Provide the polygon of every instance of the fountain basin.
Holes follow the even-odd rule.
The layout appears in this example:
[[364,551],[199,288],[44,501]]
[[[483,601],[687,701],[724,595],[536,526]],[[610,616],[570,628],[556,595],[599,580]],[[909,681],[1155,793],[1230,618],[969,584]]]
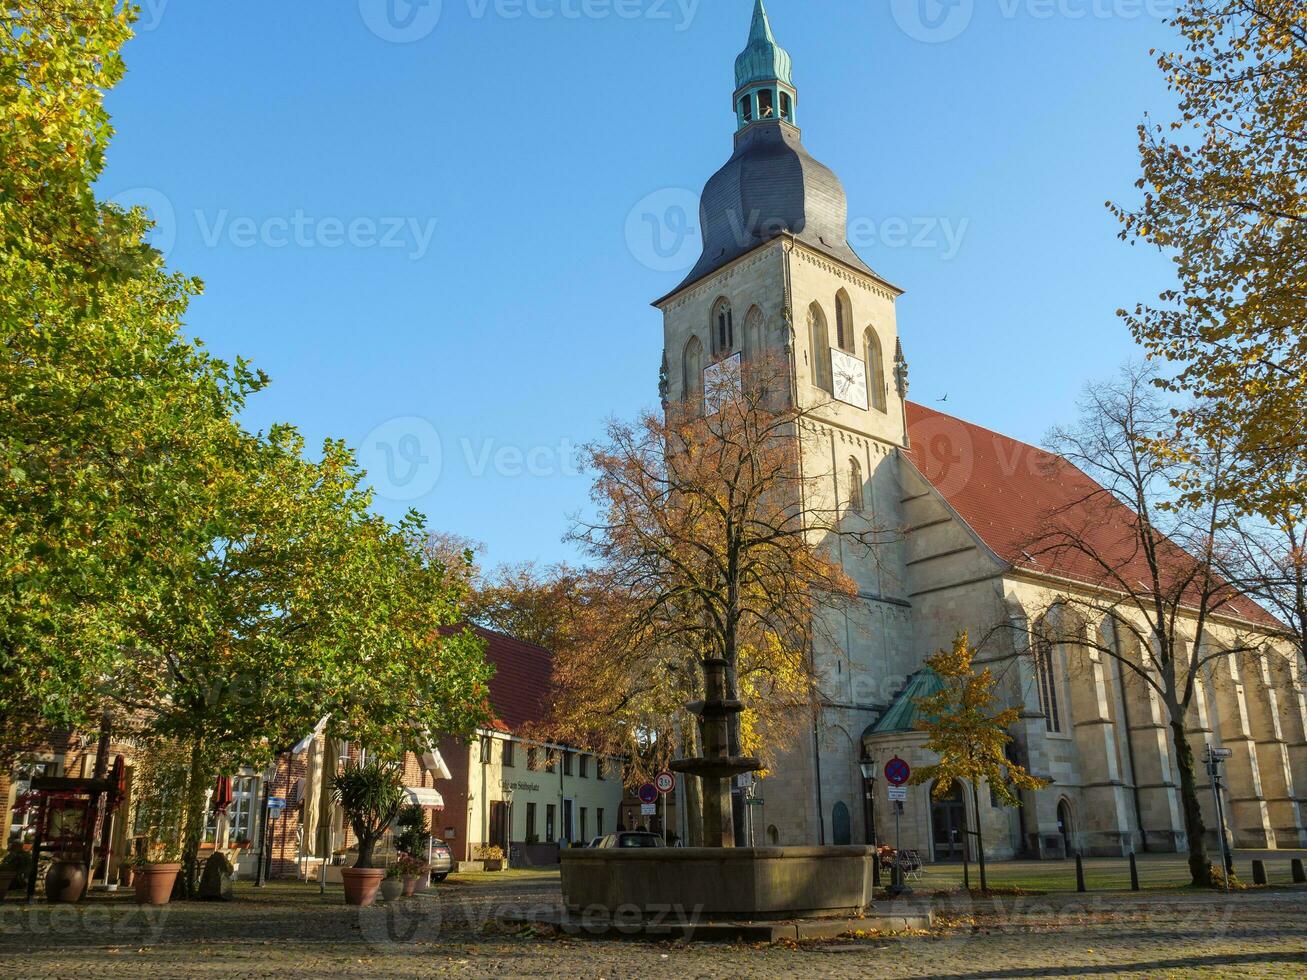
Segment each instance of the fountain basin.
[[564,901],[570,914],[673,919],[680,921],[745,920],[758,921],[821,917],[858,917],[869,911],[873,900],[874,849],[862,847],[582,849],[562,852],[562,884]]

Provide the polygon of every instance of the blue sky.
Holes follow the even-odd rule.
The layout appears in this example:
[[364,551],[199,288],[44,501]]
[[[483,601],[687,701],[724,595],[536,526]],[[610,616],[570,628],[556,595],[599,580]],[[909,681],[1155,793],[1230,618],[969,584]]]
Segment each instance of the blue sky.
[[[247,413],[251,427],[293,421],[314,442],[337,436],[360,448],[388,516],[417,506],[434,526],[485,541],[488,562],[571,557],[561,537],[589,491],[571,458],[610,415],[629,416],[656,402],[662,321],[648,303],[675,285],[698,254],[692,244],[667,260],[655,249],[643,213],[667,214],[663,236],[731,151],[733,62],[748,37],[750,0],[333,0],[143,0],[143,24],[127,50],[128,77],[108,99],[118,132],[100,188],[105,196],[150,207],[172,266],[207,282],[188,328],[222,356],[245,354],[274,378]],[[1138,169],[1134,128],[1146,110],[1166,116],[1172,104],[1148,50],[1171,43],[1164,0],[768,0],[775,32],[794,57],[805,145],[845,181],[857,249],[874,268],[904,289],[898,324],[912,368],[913,397],[1030,442],[1074,416],[1077,390],[1137,353],[1114,311],[1151,297],[1170,280],[1166,261],[1120,242],[1104,201],[1133,198]]]

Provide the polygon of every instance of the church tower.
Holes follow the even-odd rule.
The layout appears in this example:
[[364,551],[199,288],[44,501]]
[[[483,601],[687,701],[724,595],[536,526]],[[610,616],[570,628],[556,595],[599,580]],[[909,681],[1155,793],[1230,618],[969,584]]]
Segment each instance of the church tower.
[[[689,402],[702,395],[705,369],[728,357],[782,356],[788,365],[792,392],[802,405],[820,406],[802,440],[805,471],[820,476],[829,500],[816,506],[837,509],[842,519],[900,528],[899,452],[907,445],[905,409],[907,373],[898,338],[895,304],[902,292],[871,269],[847,242],[848,207],[844,188],[834,173],[807,153],[799,126],[799,95],[790,54],[776,40],[763,0],[756,0],[747,46],[736,60],[732,112],[735,121],[734,154],[705,185],[699,210],[704,252],[683,282],[654,305],[665,314],[664,400]],[[823,632],[838,639],[813,651],[826,705],[811,744],[793,747],[761,789],[764,801],[756,842],[788,845],[860,842],[864,837],[859,759],[862,732],[874,721],[887,700],[880,678],[910,672],[911,624],[901,555],[895,550],[884,554],[842,553],[842,561],[862,593],[857,607]]]

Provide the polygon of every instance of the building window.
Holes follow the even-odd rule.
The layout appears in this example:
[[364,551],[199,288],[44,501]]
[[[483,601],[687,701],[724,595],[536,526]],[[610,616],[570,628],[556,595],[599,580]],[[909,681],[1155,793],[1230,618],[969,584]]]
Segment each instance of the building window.
[[852,512],[861,514],[864,510],[864,482],[861,467],[856,458],[849,458],[849,508]]
[[[56,762],[26,762],[18,765],[13,775],[13,798],[14,802],[30,791],[32,779],[57,775]],[[11,813],[11,821],[9,835],[9,841],[11,845],[17,844],[34,831],[37,807],[26,808],[22,814]]]
[[553,844],[556,840],[556,805],[549,803],[546,807],[546,841]]
[[720,358],[733,354],[735,346],[732,308],[727,300],[721,299],[715,304],[712,317],[712,330],[715,356]]
[[855,354],[853,319],[851,302],[846,292],[842,290],[836,295],[836,317],[837,321],[836,340],[838,348],[850,354]]
[[589,756],[582,754],[579,760],[579,776],[584,779],[588,778],[589,762]]
[[556,752],[550,748],[546,753],[546,759],[545,770],[550,773],[556,772],[557,766],[557,759]]
[[483,736],[480,741],[480,761],[484,764],[488,764],[492,761],[493,751],[493,741],[491,737],[487,736]]
[[703,346],[698,337],[692,337],[687,343],[683,356],[683,399],[688,410],[696,414],[703,413]]
[[586,807],[581,807],[579,811],[580,829],[580,835],[579,839],[582,844],[588,844],[589,840],[588,827],[588,811]]
[[527,766],[530,771],[538,771],[539,767],[539,755],[537,747],[529,747],[527,751]]
[[538,842],[537,823],[537,804],[529,801],[526,805],[526,842],[531,843]]
[[747,94],[740,100],[740,106],[741,116],[744,122],[749,122],[753,121],[753,105],[752,94]]
[[1035,628],[1035,656],[1036,676],[1039,692],[1041,709],[1045,715],[1047,731],[1054,733],[1062,733],[1062,725],[1055,673],[1055,647],[1049,635],[1046,622],[1040,619]]
[[596,808],[596,836],[602,837],[604,834],[604,808]]
[[596,779],[602,782],[605,778],[605,760],[601,757],[596,757]]
[[773,118],[775,113],[774,106],[774,94],[772,90],[768,89],[764,89],[757,92],[759,109],[758,114],[760,119],[768,119]]
[[809,325],[812,367],[812,381],[815,386],[829,393],[833,393],[832,366],[827,321],[819,305],[815,303],[809,309]]
[[568,776],[573,775],[573,752],[564,750],[562,754],[563,762],[563,775]]
[[792,101],[791,96],[783,90],[780,94],[781,117],[784,121],[791,122],[793,118]]
[[511,739],[504,741],[502,749],[501,758],[503,767],[510,768],[514,767],[514,743]]
[[[234,777],[231,782],[233,800],[226,813],[229,831],[227,840],[231,844],[244,843],[253,839],[254,815],[257,809],[258,793],[256,776]],[[205,830],[205,839],[210,842],[216,841],[218,828],[218,818],[210,806],[208,812]]]
[[866,353],[867,381],[872,407],[881,412],[887,412],[887,388],[885,374],[883,350],[879,337],[873,329],[869,328],[865,333],[864,340]]

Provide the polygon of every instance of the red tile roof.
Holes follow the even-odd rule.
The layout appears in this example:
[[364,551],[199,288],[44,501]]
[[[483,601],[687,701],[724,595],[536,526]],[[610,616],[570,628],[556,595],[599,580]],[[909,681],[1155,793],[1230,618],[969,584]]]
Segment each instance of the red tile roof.
[[[955,511],[1001,560],[1011,566],[1111,589],[1111,577],[1080,549],[1064,548],[1049,550],[1051,528],[1074,529],[1097,555],[1111,561],[1118,574],[1142,584],[1150,580],[1149,568],[1138,551],[1133,525],[1136,515],[1085,473],[1061,457],[984,428],[910,402],[906,405],[911,446],[909,458]],[[1219,611],[1268,626],[1278,626],[1277,620],[1251,600],[1234,600]],[[1189,561],[1177,547],[1173,553],[1181,565]]]
[[544,722],[548,707],[545,701],[551,685],[553,655],[548,650],[480,627],[473,627],[475,633],[487,641],[486,656],[496,669],[490,683],[490,699],[496,719],[495,727],[514,733],[526,725]]

